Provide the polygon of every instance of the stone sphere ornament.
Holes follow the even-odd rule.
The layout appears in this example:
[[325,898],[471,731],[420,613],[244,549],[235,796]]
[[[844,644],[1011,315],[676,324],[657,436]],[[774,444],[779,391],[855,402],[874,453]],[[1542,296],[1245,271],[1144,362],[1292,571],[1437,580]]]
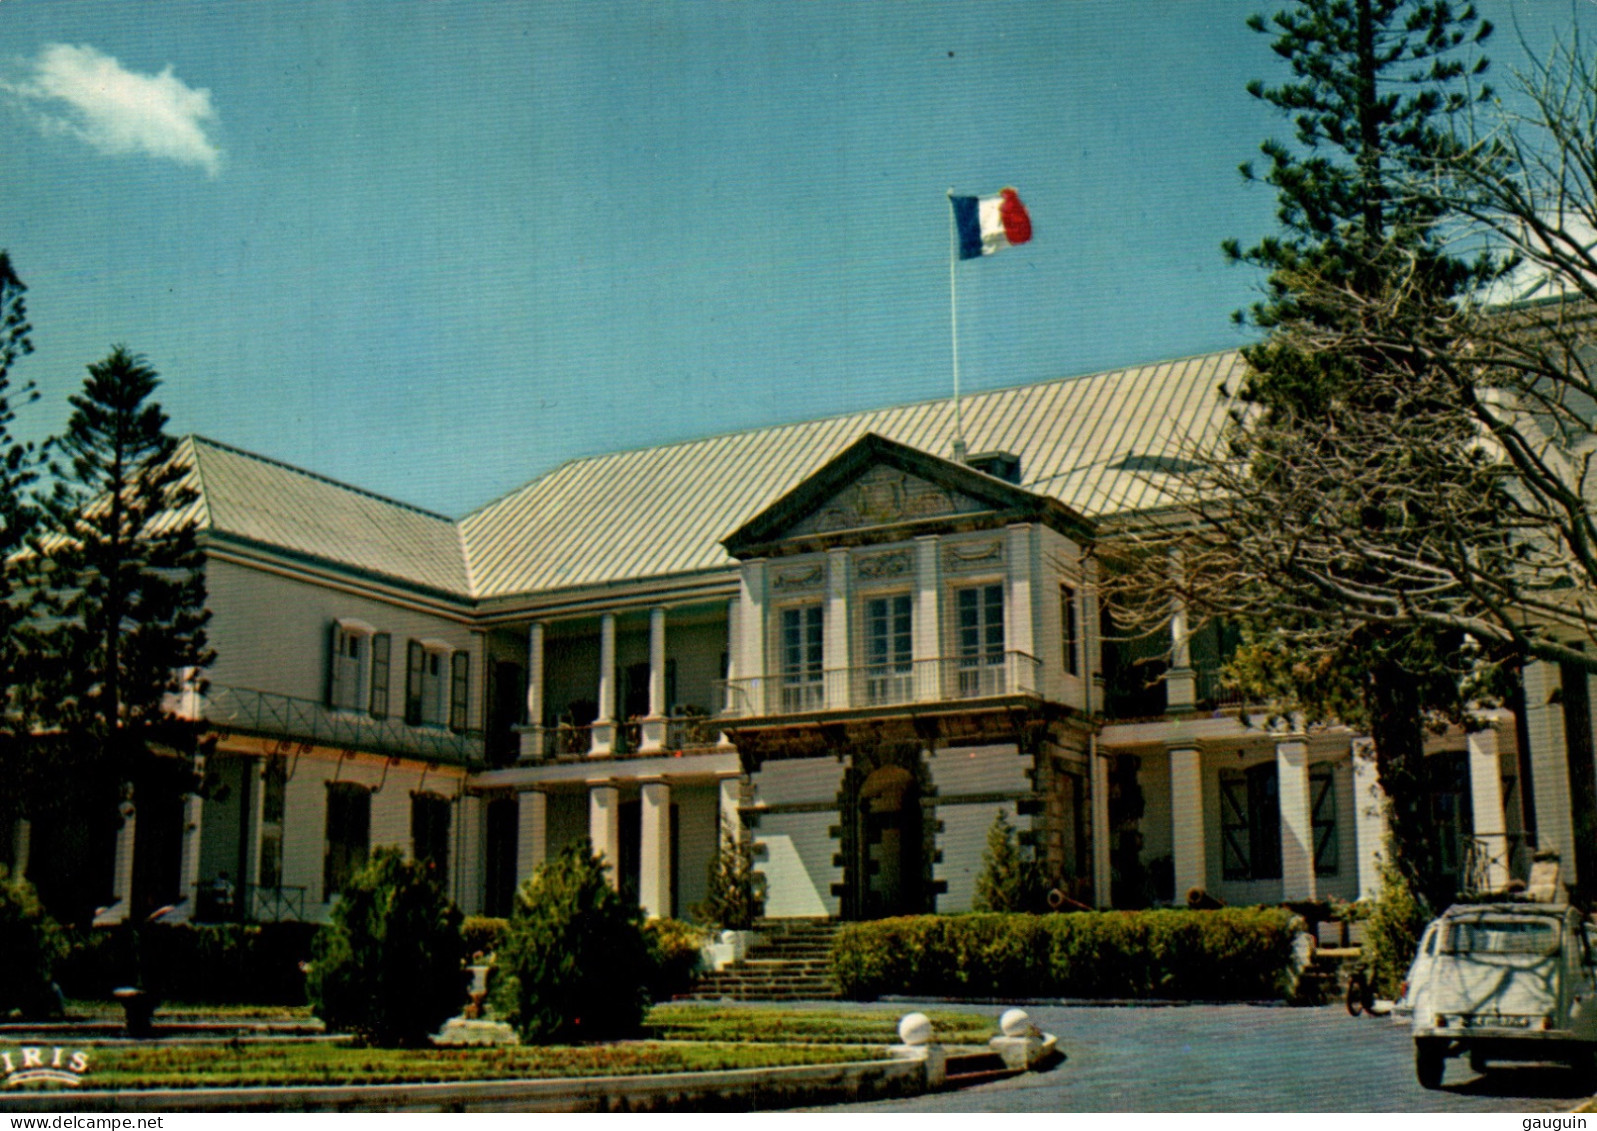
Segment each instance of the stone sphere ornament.
[[1016,1038],[1030,1037],[1032,1029],[1031,1021],[1028,1013],[1021,1009],[1015,1008],[1006,1011],[999,1017],[999,1024],[1001,1032],[1005,1037]]
[[902,1043],[909,1046],[921,1046],[929,1043],[932,1035],[932,1023],[924,1013],[914,1012],[903,1016],[898,1025],[898,1033]]

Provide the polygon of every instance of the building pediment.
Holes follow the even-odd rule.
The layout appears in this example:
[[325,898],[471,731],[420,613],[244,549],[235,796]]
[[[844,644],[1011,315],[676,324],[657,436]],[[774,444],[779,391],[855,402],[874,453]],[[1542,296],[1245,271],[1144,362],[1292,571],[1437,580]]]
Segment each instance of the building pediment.
[[830,543],[895,540],[918,533],[1024,521],[1047,521],[1079,531],[1086,522],[1054,501],[974,469],[868,433],[724,540],[727,551],[738,558],[793,551]]

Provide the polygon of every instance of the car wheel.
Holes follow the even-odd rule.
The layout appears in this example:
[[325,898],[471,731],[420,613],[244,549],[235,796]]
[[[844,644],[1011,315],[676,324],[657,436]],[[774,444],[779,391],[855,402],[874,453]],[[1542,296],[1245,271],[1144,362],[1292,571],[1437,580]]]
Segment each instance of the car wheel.
[[1435,1090],[1440,1088],[1445,1070],[1446,1056],[1445,1043],[1434,1040],[1416,1040],[1415,1045],[1415,1054],[1416,1076],[1421,1087],[1427,1090]]

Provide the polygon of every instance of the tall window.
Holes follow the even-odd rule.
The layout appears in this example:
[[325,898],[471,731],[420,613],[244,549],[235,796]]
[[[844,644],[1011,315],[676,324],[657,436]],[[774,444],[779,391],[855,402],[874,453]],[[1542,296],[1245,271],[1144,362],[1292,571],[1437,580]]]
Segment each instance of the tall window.
[[411,818],[412,852],[415,859],[426,864],[433,879],[440,885],[445,884],[448,875],[449,841],[451,808],[449,800],[436,794],[420,793],[412,795]]
[[282,863],[283,829],[286,804],[287,762],[283,756],[271,756],[266,759],[262,771],[263,793],[261,823],[261,844],[256,882],[261,889],[277,889],[282,883]]
[[1064,671],[1071,675],[1079,675],[1079,662],[1078,627],[1076,593],[1072,586],[1061,584],[1060,589],[1062,654]]
[[323,899],[328,899],[344,890],[350,880],[366,863],[370,844],[370,792],[365,786],[346,782],[328,782],[327,789]]
[[411,639],[408,643],[406,673],[406,722],[412,725],[448,726],[457,731],[467,730],[469,715],[469,653]]
[[911,597],[907,594],[871,599],[866,602],[865,644],[866,648],[866,702],[873,705],[906,702],[912,697],[912,632]]
[[1003,669],[1005,654],[1003,585],[999,584],[981,586],[956,590],[956,606],[958,641],[958,694],[963,697],[999,694],[1004,690]]
[[326,703],[332,709],[358,711],[366,708],[364,670],[369,644],[370,634],[340,623],[330,625],[329,664]]
[[789,712],[821,708],[824,704],[823,663],[823,610],[819,604],[783,609],[781,616],[781,683],[783,712]]
[[1281,879],[1280,826],[1277,765],[1270,761],[1242,770],[1222,770],[1220,777],[1223,875],[1226,880]]

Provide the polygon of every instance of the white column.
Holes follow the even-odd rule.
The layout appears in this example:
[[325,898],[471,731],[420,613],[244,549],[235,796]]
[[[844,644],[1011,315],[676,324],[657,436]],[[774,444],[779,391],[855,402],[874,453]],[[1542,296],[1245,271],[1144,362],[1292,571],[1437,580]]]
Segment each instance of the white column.
[[650,613],[649,662],[649,700],[648,717],[642,721],[640,750],[644,752],[656,752],[663,749],[667,740],[666,665],[666,610],[662,607],[654,607]]
[[481,795],[465,794],[457,806],[458,818],[461,823],[456,864],[451,870],[456,878],[455,902],[465,915],[480,914],[483,904],[483,860],[485,845],[485,800]]
[[1169,750],[1172,838],[1175,898],[1178,907],[1191,889],[1208,890],[1201,755],[1200,749],[1185,747]]
[[248,921],[255,917],[255,893],[259,883],[264,811],[264,772],[268,761],[264,758],[245,759],[242,776],[242,788],[248,793],[245,807],[244,854],[242,872],[237,881],[237,899],[242,918]]
[[1310,788],[1307,746],[1302,740],[1279,742],[1276,747],[1282,870],[1282,898],[1288,900],[1311,900],[1317,898],[1316,878],[1313,857],[1312,801]]
[[14,823],[12,831],[13,839],[13,874],[17,877],[26,878],[30,859],[31,847],[31,822],[25,818],[18,818]]
[[652,781],[641,784],[641,870],[639,888],[639,903],[648,919],[669,917],[671,913],[672,890],[670,826],[670,789],[663,781]]
[[107,926],[127,921],[130,913],[133,881],[134,851],[137,815],[133,803],[124,801],[121,806],[122,825],[116,836],[113,869],[112,903],[96,915],[92,925]]
[[600,646],[597,703],[598,714],[592,728],[590,755],[607,755],[613,751],[616,725],[615,655],[616,647],[616,619],[614,613],[603,613],[600,619]]
[[521,733],[519,760],[524,761],[541,760],[544,756],[545,733],[543,728],[545,677],[545,625],[541,622],[532,622],[528,628],[526,706],[527,728]]
[[942,699],[942,654],[940,607],[941,569],[940,554],[940,536],[924,535],[915,539],[916,564],[912,632],[912,652],[915,676],[915,699],[920,702],[934,702]]
[[517,887],[532,875],[543,862],[546,856],[547,826],[547,795],[540,791],[526,791],[518,795]]
[[766,670],[765,639],[766,563],[762,560],[743,562],[740,578],[740,608],[738,618],[740,642],[737,667],[741,690],[738,712],[747,715],[768,714],[764,688]]
[[851,556],[848,548],[833,548],[827,551],[826,586],[823,639],[823,665],[825,684],[824,706],[829,709],[847,708],[851,705],[849,629],[849,571]]
[[1196,688],[1195,675],[1191,666],[1189,617],[1185,602],[1178,598],[1173,604],[1170,628],[1172,655],[1171,665],[1166,680],[1167,709],[1178,712],[1192,710],[1196,703]]
[[602,856],[607,867],[607,877],[612,887],[619,887],[618,865],[619,827],[619,790],[605,779],[589,783],[590,814],[590,840],[595,854]]
[[1564,712],[1560,701],[1562,681],[1559,665],[1538,661],[1526,665],[1523,674],[1524,694],[1531,751],[1533,800],[1536,818],[1538,849],[1558,852],[1560,859],[1560,876],[1567,883],[1575,880],[1574,832]]
[[1473,822],[1473,837],[1483,857],[1484,869],[1469,879],[1484,882],[1485,890],[1501,891],[1509,881],[1507,839],[1497,732],[1487,729],[1467,735],[1468,764]]
[[[740,705],[737,694],[740,677],[739,656],[740,640],[739,623],[741,600],[733,597],[727,603],[727,622],[725,687],[719,707],[723,715],[734,715],[738,713]],[[723,731],[718,733],[717,744],[723,747],[729,747],[733,744]]]
[[1092,849],[1094,901],[1099,908],[1111,908],[1112,873],[1110,855],[1109,792],[1109,758],[1093,744],[1089,757]]
[[1365,737],[1352,740],[1352,765],[1354,801],[1353,824],[1357,858],[1358,898],[1362,900],[1379,898],[1381,886],[1379,866],[1386,853],[1388,811],[1387,800],[1379,781],[1373,740]]
[[203,800],[198,793],[186,795],[183,802],[179,878],[180,888],[178,902],[168,917],[172,922],[191,921],[196,910],[200,872]]
[[1036,613],[1033,597],[1032,553],[1035,529],[1031,524],[1017,524],[1006,528],[1006,582],[1005,621],[1006,679],[1005,693],[1027,690],[1036,691],[1040,681],[1030,661],[1014,654],[1019,653],[1026,657],[1036,657],[1034,622]]

